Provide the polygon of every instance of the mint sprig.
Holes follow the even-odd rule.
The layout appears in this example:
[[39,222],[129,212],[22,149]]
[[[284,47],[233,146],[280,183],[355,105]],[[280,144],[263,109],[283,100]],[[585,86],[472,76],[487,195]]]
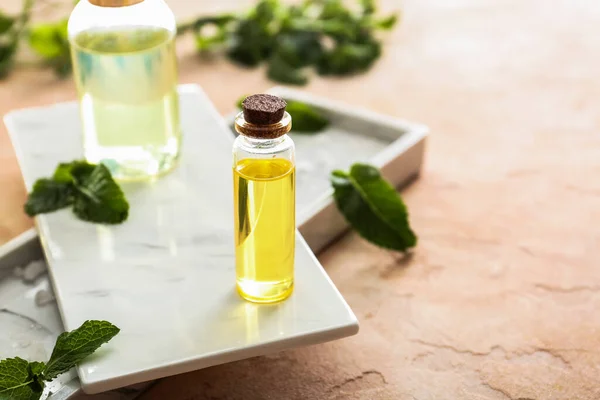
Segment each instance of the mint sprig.
[[352,166],[349,172],[339,171],[332,172],[330,178],[334,191],[334,197],[338,208],[353,228],[365,239],[381,247],[398,251],[404,251],[415,246],[417,242],[417,238],[410,226],[406,206],[394,188],[381,175],[378,169],[370,165],[357,163]]
[[44,178],[36,181],[24,207],[26,213],[31,216],[58,210],[72,205],[76,216],[82,220],[96,223],[117,224],[126,220],[128,216],[129,205],[121,189],[112,177],[109,170],[102,164],[95,165],[82,161],[74,161],[70,163],[62,163],[58,165],[52,178]]
[[107,321],[85,321],[80,327],[70,332],[63,333],[58,337],[48,364],[36,361],[30,362],[18,357],[0,360],[0,400],[38,400],[42,395],[46,381],[51,381],[59,375],[69,370],[95,351],[102,345],[112,339],[121,330]]

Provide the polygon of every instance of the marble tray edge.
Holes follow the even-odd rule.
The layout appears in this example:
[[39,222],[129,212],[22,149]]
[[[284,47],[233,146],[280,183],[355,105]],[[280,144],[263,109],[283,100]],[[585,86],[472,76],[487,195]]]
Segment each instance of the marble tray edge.
[[[303,102],[338,115],[350,115],[355,118],[364,120],[374,125],[382,125],[390,128],[398,133],[393,142],[373,157],[370,162],[382,170],[382,175],[396,187],[400,189],[416,179],[420,173],[423,162],[427,137],[429,136],[429,127],[423,124],[379,113],[359,107],[352,106],[320,96],[314,95],[304,91],[281,86],[274,86],[265,92]],[[317,254],[349,229],[349,225],[337,210],[333,200],[333,189],[329,188],[303,210],[298,210],[298,229],[313,252]],[[239,111],[235,111],[224,117],[230,131],[234,120]]]

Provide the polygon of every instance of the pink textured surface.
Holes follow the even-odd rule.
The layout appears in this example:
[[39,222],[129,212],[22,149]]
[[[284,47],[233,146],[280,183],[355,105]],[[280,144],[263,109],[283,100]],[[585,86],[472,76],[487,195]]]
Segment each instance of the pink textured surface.
[[[598,251],[600,240],[600,2],[580,0],[457,0],[453,1],[405,0],[402,5],[404,21],[388,40],[383,59],[367,75],[349,79],[313,79],[307,91],[428,124],[432,131],[423,175],[404,194],[420,244],[410,261],[376,248],[351,233],[319,257],[361,321],[361,334],[346,340],[220,366],[162,380],[142,396],[140,400],[187,399],[253,400],[266,399],[372,399],[398,400],[483,399],[595,400],[600,398],[600,312],[600,275]],[[191,41],[180,45],[182,82],[199,82],[224,114],[230,111],[239,95],[268,89],[263,71],[241,70],[221,59],[201,63],[192,53]],[[75,98],[71,81],[57,81],[50,73],[24,69],[0,84],[0,111]],[[12,152],[2,129],[0,133],[0,196],[0,240],[16,234],[29,223],[19,215],[24,194]],[[203,10],[202,2],[170,1],[179,16]],[[384,9],[394,9],[396,0],[380,1]]]

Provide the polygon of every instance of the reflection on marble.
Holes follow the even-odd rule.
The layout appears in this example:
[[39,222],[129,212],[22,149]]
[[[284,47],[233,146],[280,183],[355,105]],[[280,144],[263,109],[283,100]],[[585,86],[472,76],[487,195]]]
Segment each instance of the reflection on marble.
[[[66,210],[37,217],[37,225],[52,274],[57,299],[66,329],[73,329],[87,319],[102,319],[110,321],[121,328],[121,333],[84,362],[78,370],[84,390],[93,393],[283,349],[327,341],[355,334],[358,329],[356,318],[301,237],[297,235],[296,272],[296,288],[292,297],[280,304],[269,306],[249,305],[235,293],[232,204],[231,133],[203,92],[195,87],[186,86],[181,93],[182,124],[184,135],[184,147],[180,166],[170,174],[154,182],[123,185],[131,206],[130,217],[126,223],[112,227],[94,225],[77,220]],[[67,161],[81,157],[80,128],[76,104],[68,103],[40,109],[19,111],[9,116],[7,123],[28,189],[38,177],[49,175],[58,161]]]

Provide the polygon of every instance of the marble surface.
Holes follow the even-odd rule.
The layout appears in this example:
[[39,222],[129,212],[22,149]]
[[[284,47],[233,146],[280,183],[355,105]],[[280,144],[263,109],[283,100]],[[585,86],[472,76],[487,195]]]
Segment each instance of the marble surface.
[[[262,306],[244,302],[234,291],[234,280],[231,183],[231,138],[226,126],[205,95],[194,86],[185,86],[181,97],[182,119],[185,144],[180,167],[171,174],[153,183],[125,185],[124,189],[131,205],[129,221],[117,227],[94,225],[77,220],[66,210],[38,217],[37,224],[54,283],[56,295],[66,329],[73,329],[87,319],[106,319],[120,327],[121,333],[79,367],[78,371],[84,390],[94,393],[143,381],[294,347],[327,341],[354,334],[359,330],[356,318],[301,237],[297,236],[296,269],[296,289],[291,298],[281,304]],[[82,157],[77,105],[70,103],[44,108],[15,112],[6,118],[27,187],[53,169],[57,162]]]
[[[17,356],[31,361],[45,361],[49,359],[57,336],[64,331],[50,282],[45,261],[29,258],[33,254],[24,247],[15,250],[24,261],[18,265],[10,265],[2,261],[7,259],[0,254],[0,359],[8,358]],[[104,393],[100,396],[85,395],[81,390],[76,371],[72,369],[46,385],[42,399],[55,400],[132,400],[144,390],[148,385],[128,387],[124,390],[117,390]]]

